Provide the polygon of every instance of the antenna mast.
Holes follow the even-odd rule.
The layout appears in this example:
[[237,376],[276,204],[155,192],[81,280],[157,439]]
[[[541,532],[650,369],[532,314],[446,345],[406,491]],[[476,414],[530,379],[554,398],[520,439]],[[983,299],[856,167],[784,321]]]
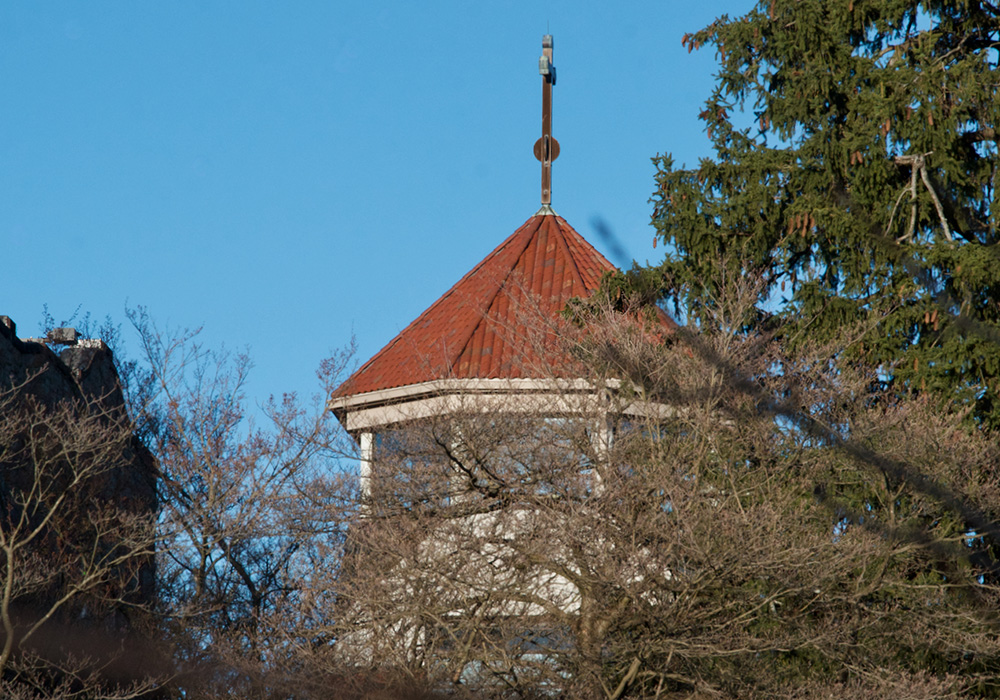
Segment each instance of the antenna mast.
[[556,82],[556,71],[553,61],[553,36],[547,33],[543,38],[543,54],[539,60],[539,72],[542,77],[542,136],[534,145],[534,155],[542,163],[541,204],[545,207],[551,204],[551,171],[552,163],[559,155],[559,143],[551,134],[552,108],[552,88]]

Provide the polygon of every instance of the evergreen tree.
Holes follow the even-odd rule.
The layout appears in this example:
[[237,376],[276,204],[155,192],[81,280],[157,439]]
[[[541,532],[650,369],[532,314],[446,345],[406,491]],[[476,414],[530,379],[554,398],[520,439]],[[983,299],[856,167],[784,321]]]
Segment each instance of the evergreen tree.
[[1000,256],[997,249],[997,130],[1000,108],[996,95],[1000,78],[1000,7],[984,0],[762,0],[742,18],[723,17],[683,40],[690,50],[714,45],[720,66],[715,87],[701,114],[717,155],[692,169],[676,169],[670,155],[659,156],[653,223],[669,252],[663,266],[667,285],[695,319],[704,318],[722,265],[728,274],[763,274],[759,308],[780,309],[788,342],[829,341],[851,328],[841,345],[841,359],[883,369],[880,375],[897,391],[935,393],[985,426],[1000,426]]

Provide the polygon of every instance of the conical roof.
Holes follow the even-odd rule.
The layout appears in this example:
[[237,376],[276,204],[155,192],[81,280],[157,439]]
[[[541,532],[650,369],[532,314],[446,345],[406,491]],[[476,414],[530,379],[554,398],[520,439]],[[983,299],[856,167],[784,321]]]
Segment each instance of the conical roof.
[[539,213],[529,219],[338,388],[334,399],[446,379],[531,379],[532,367],[553,365],[554,358],[538,357],[539,350],[523,340],[524,310],[527,303],[535,314],[554,319],[572,297],[589,297],[598,287],[603,274],[616,268],[576,232],[562,217],[549,213]]

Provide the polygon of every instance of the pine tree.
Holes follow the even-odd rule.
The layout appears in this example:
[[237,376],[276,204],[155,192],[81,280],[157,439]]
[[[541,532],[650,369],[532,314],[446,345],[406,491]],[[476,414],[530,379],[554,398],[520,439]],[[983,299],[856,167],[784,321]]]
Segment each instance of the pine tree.
[[682,40],[690,50],[714,45],[719,63],[716,85],[701,114],[717,155],[692,169],[676,168],[670,155],[659,156],[653,223],[669,252],[662,268],[678,302],[697,320],[712,302],[721,266],[730,274],[764,274],[760,308],[780,311],[789,342],[828,341],[844,333],[840,360],[881,368],[881,375],[896,391],[931,393],[970,413],[981,426],[1000,427],[1000,252],[997,248],[997,130],[1000,108],[996,95],[1000,81],[1000,7],[984,0],[763,0],[739,19],[725,16]]

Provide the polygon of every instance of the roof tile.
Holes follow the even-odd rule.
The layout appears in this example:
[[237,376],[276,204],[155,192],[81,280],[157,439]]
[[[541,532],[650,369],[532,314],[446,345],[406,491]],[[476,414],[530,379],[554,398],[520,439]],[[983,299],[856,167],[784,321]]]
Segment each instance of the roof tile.
[[516,342],[526,335],[521,309],[527,304],[550,317],[558,314],[572,297],[587,297],[597,289],[603,273],[616,268],[579,235],[563,218],[552,215],[535,215],[527,221],[340,386],[333,396],[342,397],[447,378],[521,378],[540,359],[552,366],[552,358],[538,358],[538,350]]

